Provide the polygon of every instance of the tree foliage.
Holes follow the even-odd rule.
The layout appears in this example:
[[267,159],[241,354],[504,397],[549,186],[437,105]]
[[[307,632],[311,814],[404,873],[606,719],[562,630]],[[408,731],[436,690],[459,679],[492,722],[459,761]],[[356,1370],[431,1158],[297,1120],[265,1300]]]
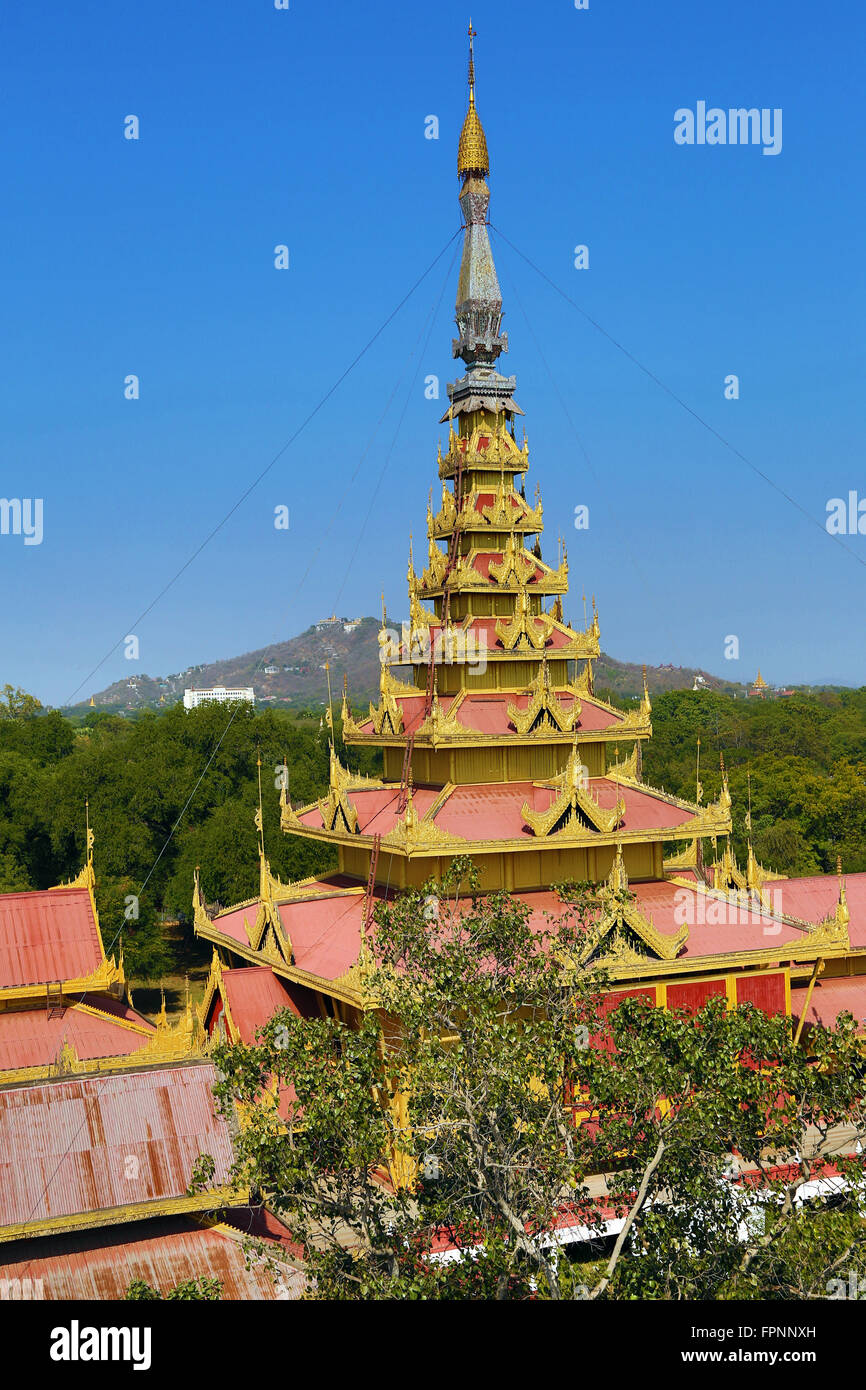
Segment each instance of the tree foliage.
[[[850,1018],[833,1031],[816,1029],[808,1052],[793,1043],[789,1019],[766,1016],[748,1005],[730,1012],[714,1002],[697,1015],[653,1009],[631,998],[612,1010],[603,977],[577,967],[592,917],[585,887],[569,888],[541,931],[529,924],[525,905],[506,894],[481,896],[472,889],[471,868],[457,861],[451,878],[379,909],[366,982],[370,1006],[355,1029],[336,1019],[301,1020],[286,1012],[270,1021],[254,1046],[222,1047],[217,1095],[227,1114],[239,1105],[238,1175],[267,1197],[305,1248],[312,1289],[317,1298],[748,1298],[817,1296],[838,1269],[866,1268],[863,1158],[839,1156],[863,1130],[861,1053]],[[560,1251],[557,1230],[588,1229],[590,1240]],[[830,1183],[817,1198],[807,1184]]]
[[[288,837],[280,832],[276,768],[287,758],[290,796],[295,804],[313,800],[328,780],[327,736],[316,720],[248,706],[205,706],[187,713],[181,705],[132,719],[93,710],[77,726],[55,711],[39,713],[38,703],[8,689],[0,703],[0,892],[50,887],[75,875],[85,860],[85,799],[96,838],[97,901],[106,949],[116,949],[121,939],[128,974],[153,979],[172,966],[160,918],[190,915],[194,866],[201,865],[203,889],[208,900],[225,904],[251,897],[258,889],[258,859],[253,817],[258,800],[256,756],[262,756],[264,826],[268,853],[275,871],[288,880],[334,867],[331,848]],[[370,754],[361,759],[366,770],[375,770]]]

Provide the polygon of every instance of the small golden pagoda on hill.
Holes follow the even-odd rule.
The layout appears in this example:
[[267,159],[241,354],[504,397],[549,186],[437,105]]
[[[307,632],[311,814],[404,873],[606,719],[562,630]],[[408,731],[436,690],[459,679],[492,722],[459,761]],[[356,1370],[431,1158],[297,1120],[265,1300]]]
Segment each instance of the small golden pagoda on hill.
[[[621,987],[643,991],[658,1004],[700,1004],[712,994],[788,1012],[800,975],[815,984],[819,963],[851,961],[844,883],[826,877],[814,901],[801,893],[796,913],[766,887],[772,876],[751,861],[744,877],[728,855],[705,874],[701,846],[731,832],[731,803],[725,776],[715,804],[688,803],[643,782],[640,747],[652,734],[649,692],[627,713],[593,694],[593,660],[599,656],[600,619],[593,599],[591,621],[576,629],[565,617],[569,562],[563,549],[554,566],[542,559],[543,512],[540,496],[526,500],[529,444],[517,427],[516,379],[498,370],[507,346],[500,289],[488,234],[489,150],[476,106],[474,65],[470,38],[468,107],[458,146],[459,201],[465,225],[452,350],[465,370],[452,384],[436,463],[442,499],[427,509],[427,560],[419,575],[409,547],[408,616],[401,633],[382,625],[380,699],[356,720],[344,690],[341,721],[345,744],[382,749],[384,777],[359,776],[340,763],[332,743],[328,792],[311,805],[295,808],[282,791],[282,830],[335,845],[339,866],[336,874],[285,886],[272,875],[260,840],[260,896],[209,919],[196,885],[195,930],[216,947],[206,1010],[207,1027],[221,1017],[231,1036],[246,1036],[273,1012],[276,995],[301,1014],[325,1013],[348,1019],[364,1005],[359,958],[374,904],[400,888],[440,877],[455,855],[471,855],[486,890],[504,889],[522,896],[534,917],[558,910],[554,884],[587,879],[598,886],[599,920],[588,962],[603,962]],[[255,1003],[257,969],[277,978]]]

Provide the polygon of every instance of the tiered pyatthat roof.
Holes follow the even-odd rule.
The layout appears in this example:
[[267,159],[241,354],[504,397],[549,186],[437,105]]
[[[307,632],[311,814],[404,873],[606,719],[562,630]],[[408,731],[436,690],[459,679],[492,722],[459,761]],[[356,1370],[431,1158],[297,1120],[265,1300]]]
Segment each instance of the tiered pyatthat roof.
[[[343,742],[381,749],[383,777],[360,777],[344,766],[332,744],[327,794],[308,806],[293,806],[287,785],[281,793],[282,827],[288,833],[328,842],[339,852],[337,873],[286,885],[270,875],[261,838],[259,897],[210,917],[196,888],[195,931],[218,948],[206,998],[207,1027],[246,1040],[276,1007],[352,1021],[371,1006],[368,934],[375,906],[401,889],[439,879],[457,854],[472,856],[484,890],[506,889],[527,907],[529,925],[542,932],[564,907],[552,884],[588,880],[596,885],[596,907],[579,957],[563,970],[601,964],[617,986],[660,1007],[695,1009],[712,997],[814,1021],[847,1006],[866,1019],[866,873],[835,884],[828,878],[779,881],[750,852],[745,872],[725,847],[707,873],[702,863],[701,839],[730,836],[731,804],[725,773],[716,803],[685,802],[643,782],[640,747],[652,732],[649,694],[625,711],[595,694],[591,667],[600,650],[600,623],[594,599],[581,629],[572,628],[562,612],[569,571],[563,546],[554,562],[541,557],[543,514],[540,496],[527,500],[528,443],[515,436],[515,380],[497,372],[498,357],[506,350],[501,295],[487,231],[489,151],[476,106],[474,60],[470,45],[469,101],[457,152],[465,233],[457,298],[455,351],[467,374],[449,387],[447,446],[436,457],[442,500],[427,506],[427,560],[418,574],[410,548],[408,620],[398,632],[382,623],[380,695],[365,716],[354,713],[343,691]],[[830,977],[853,964],[860,984]]]
[[459,336],[453,350],[467,365],[466,377],[449,387],[447,450],[437,452],[442,501],[434,513],[432,492],[427,511],[427,563],[418,574],[410,541],[408,580],[409,616],[400,633],[382,624],[380,696],[367,718],[355,719],[344,693],[343,740],[383,749],[384,776],[378,781],[352,776],[332,751],[328,794],[312,806],[295,808],[283,794],[283,830],[337,843],[343,872],[366,878],[379,843],[390,852],[377,873],[386,878],[394,858],[404,861],[391,882],[416,882],[407,861],[442,860],[467,851],[481,863],[484,885],[539,887],[567,877],[603,879],[619,842],[633,878],[662,876],[662,841],[726,833],[730,823],[727,789],[714,807],[696,806],[641,783],[640,742],[651,735],[649,692],[635,709],[624,711],[593,695],[592,662],[600,652],[600,623],[593,598],[591,619],[575,630],[562,613],[570,574],[563,544],[555,563],[542,558],[543,511],[540,493],[527,502],[524,479],[529,465],[528,443],[515,437],[514,379],[499,376],[495,363],[508,344],[501,330],[502,300],[487,231],[489,156],[475,101],[474,57],[470,48],[469,103],[458,154],[465,233],[456,309]]

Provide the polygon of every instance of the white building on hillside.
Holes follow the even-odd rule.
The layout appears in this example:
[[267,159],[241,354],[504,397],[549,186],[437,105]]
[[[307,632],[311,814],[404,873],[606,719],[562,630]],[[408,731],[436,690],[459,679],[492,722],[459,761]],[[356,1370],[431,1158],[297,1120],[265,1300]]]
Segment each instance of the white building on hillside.
[[254,688],[250,687],[233,689],[222,686],[216,686],[209,689],[185,689],[183,700],[184,708],[189,710],[203,704],[216,703],[224,703],[236,701],[255,702]]

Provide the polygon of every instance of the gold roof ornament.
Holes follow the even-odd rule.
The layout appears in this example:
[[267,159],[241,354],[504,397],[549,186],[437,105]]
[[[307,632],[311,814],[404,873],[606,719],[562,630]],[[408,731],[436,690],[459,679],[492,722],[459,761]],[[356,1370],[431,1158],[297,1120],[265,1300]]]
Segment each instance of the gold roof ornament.
[[622,844],[618,840],[610,873],[607,882],[607,886],[611,893],[621,895],[629,890],[629,883],[622,852]]
[[378,707],[370,703],[370,715],[376,735],[390,734],[399,735],[403,729],[403,713],[402,706],[395,697],[398,692],[405,694],[409,692],[404,683],[393,677],[385,665],[380,665],[380,699]]
[[585,696],[592,697],[593,693],[593,674],[592,659],[587,657],[580,673],[579,673],[575,682],[575,690],[580,694]]
[[348,677],[344,674],[344,680],[341,705],[341,716],[342,735],[344,739],[351,736],[357,732],[358,726],[352,715],[348,699]]
[[850,919],[850,912],[847,903],[846,885],[842,873],[842,863],[841,854],[837,858],[837,873],[839,881],[839,893],[835,916],[836,923],[847,930]]
[[611,810],[603,810],[591,793],[587,770],[581,761],[575,734],[571,753],[563,771],[549,781],[533,784],[538,787],[554,789],[558,794],[545,811],[533,811],[525,801],[520,814],[536,837],[545,837],[554,834],[566,836],[577,834],[582,837],[587,830],[609,834],[619,826],[625,813],[625,801],[619,797]]
[[513,651],[524,641],[532,648],[539,651],[543,650],[553,631],[553,621],[545,614],[532,615],[530,597],[525,585],[521,585],[515,596],[514,614],[511,620],[498,619],[495,628],[497,638],[501,641],[506,651]]
[[490,575],[503,587],[511,577],[519,585],[526,585],[534,575],[536,568],[535,559],[526,552],[522,541],[515,532],[509,532],[503,552],[501,561],[491,561],[488,566]]
[[559,702],[550,681],[547,657],[544,653],[536,675],[529,687],[530,698],[526,707],[522,709],[510,701],[507,706],[507,715],[519,735],[526,736],[536,732],[543,733],[553,729],[563,733],[572,733],[576,730],[581,710],[581,701],[574,694],[571,706],[566,710]]
[[624,758],[607,768],[606,776],[613,780],[622,780],[636,782],[640,780],[640,741],[635,741],[632,752]]
[[599,894],[603,907],[603,914],[596,927],[589,934],[587,944],[581,956],[581,964],[585,966],[594,958],[613,967],[626,967],[653,959],[670,962],[679,955],[689,935],[688,926],[683,923],[675,933],[666,934],[655,928],[652,918],[645,915],[632,900],[621,845],[618,841],[610,873]]
[[347,792],[353,780],[350,772],[342,767],[331,745],[329,767],[329,790],[327,798],[318,801],[318,806],[322,817],[324,828],[330,831],[342,831],[352,834],[358,833],[358,812],[349,799]]
[[475,82],[473,41],[476,34],[469,20],[469,67],[468,71],[469,93],[469,106],[465,117],[458,144],[458,173],[461,177],[475,175],[483,177],[489,175],[489,158],[486,139],[475,105]]

